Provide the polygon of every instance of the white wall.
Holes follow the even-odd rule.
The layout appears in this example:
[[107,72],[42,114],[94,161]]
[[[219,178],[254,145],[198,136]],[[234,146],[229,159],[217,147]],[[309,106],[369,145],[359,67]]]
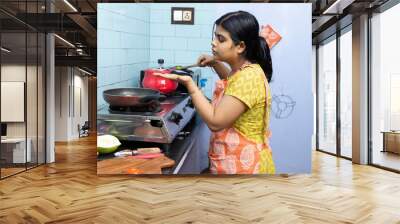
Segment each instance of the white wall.
[[[71,134],[73,138],[75,138],[79,137],[78,128],[77,130],[78,123],[81,127],[88,119],[88,77],[86,76],[82,76],[83,74],[78,71],[79,70],[75,70],[74,81],[74,88],[75,90],[72,97],[74,100],[74,106],[72,115],[73,119],[71,121],[71,125],[72,129]],[[79,72],[77,75],[75,72]]]
[[[87,76],[83,76],[84,74],[75,68],[69,67],[56,67],[55,110],[56,129],[55,138],[56,141],[67,141],[79,138],[78,128],[78,124],[83,125],[85,121],[88,121],[88,80]],[[81,114],[79,106],[81,106]]]
[[66,141],[68,138],[68,125],[67,121],[68,121],[67,117],[69,116],[68,111],[69,106],[68,101],[69,100],[68,89],[69,84],[68,69],[67,67],[56,67],[55,70],[55,127],[55,141]]

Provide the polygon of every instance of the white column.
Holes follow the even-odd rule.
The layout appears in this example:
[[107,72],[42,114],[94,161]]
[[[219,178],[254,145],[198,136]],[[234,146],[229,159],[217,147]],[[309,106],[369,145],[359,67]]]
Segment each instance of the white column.
[[54,41],[54,34],[47,34],[46,39],[47,50],[46,55],[47,67],[46,84],[47,86],[46,91],[46,105],[47,103],[46,110],[46,146],[47,144],[46,153],[46,163],[51,163],[55,161],[55,148],[54,144],[55,126],[55,54],[54,50],[55,46]]
[[[46,131],[46,163],[51,163],[55,162],[55,147],[54,143],[55,129],[55,45],[54,34],[50,33],[46,35],[46,97]],[[50,1],[46,1],[46,12],[54,12],[54,4]]]
[[352,162],[359,164],[367,164],[368,160],[368,86],[368,63],[367,59],[368,55],[368,42],[367,38],[368,34],[368,15],[363,15],[353,20],[352,29],[353,32],[352,37],[352,71],[353,75],[352,80],[352,93],[353,97],[352,104]]

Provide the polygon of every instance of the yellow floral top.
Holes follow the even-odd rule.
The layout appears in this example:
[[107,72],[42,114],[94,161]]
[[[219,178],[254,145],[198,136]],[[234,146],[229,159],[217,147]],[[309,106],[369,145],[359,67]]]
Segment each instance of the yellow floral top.
[[[234,124],[234,128],[250,139],[258,143],[262,143],[264,139],[264,128],[265,106],[265,87],[264,82],[265,76],[261,67],[257,64],[251,64],[246,66],[231,76],[227,78],[227,86],[224,94],[236,97],[248,106],[248,110],[242,114]],[[270,91],[267,95],[268,110],[267,113],[268,127],[269,125],[269,121],[272,99]]]

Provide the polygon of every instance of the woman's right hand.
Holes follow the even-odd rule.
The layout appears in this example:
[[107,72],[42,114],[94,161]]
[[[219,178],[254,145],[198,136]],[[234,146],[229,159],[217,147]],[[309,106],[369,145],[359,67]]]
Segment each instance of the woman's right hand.
[[208,55],[204,54],[200,56],[197,61],[198,66],[203,67],[208,66],[210,67],[216,64],[217,61],[215,60],[214,56],[210,55]]

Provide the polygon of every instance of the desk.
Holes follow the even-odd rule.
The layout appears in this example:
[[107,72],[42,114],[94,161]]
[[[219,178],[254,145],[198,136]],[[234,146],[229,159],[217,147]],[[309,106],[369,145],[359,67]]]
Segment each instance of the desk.
[[[32,143],[30,138],[27,138],[27,143],[26,154],[25,151],[25,138],[8,138],[4,139],[1,139],[1,155],[1,159],[5,159],[6,163],[20,163],[31,162],[31,145]],[[25,160],[27,157],[27,161]]]
[[400,154],[400,131],[384,131],[383,134],[383,152],[390,152],[398,154]]

